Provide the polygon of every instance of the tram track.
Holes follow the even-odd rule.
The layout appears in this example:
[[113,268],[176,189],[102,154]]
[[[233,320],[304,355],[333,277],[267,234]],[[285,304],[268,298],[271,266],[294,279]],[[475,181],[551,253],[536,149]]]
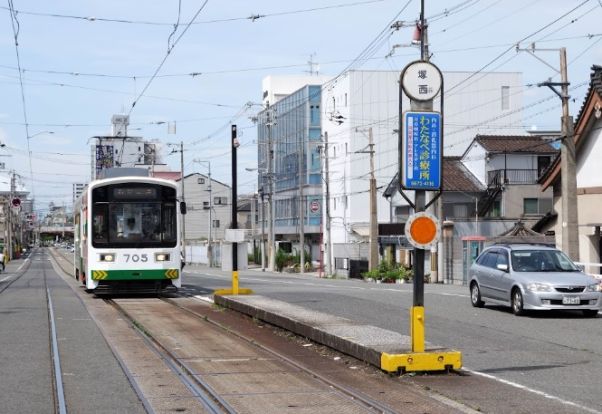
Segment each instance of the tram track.
[[[250,346],[257,348],[270,359],[274,359],[288,366],[290,371],[303,374],[315,382],[322,388],[338,394],[356,408],[355,412],[374,412],[392,414],[399,412],[394,409],[378,401],[355,389],[348,387],[330,379],[321,373],[295,361],[287,356],[257,342],[257,341],[235,332],[222,325],[176,303],[172,299],[160,298],[160,301],[198,320],[199,323],[208,323]],[[136,329],[147,345],[177,374],[179,379],[198,397],[200,402],[212,413],[234,413],[238,412],[209,384],[182,358],[180,358],[159,342],[146,327],[118,303],[111,299],[104,300],[118,310]]]
[[143,340],[149,349],[156,355],[176,374],[178,378],[192,393],[197,399],[209,412],[214,414],[229,413],[235,414],[237,412],[213,390],[211,386],[194,375],[192,370],[183,362],[178,360],[173,354],[151,335],[122,307],[112,299],[105,298],[104,301],[115,309],[125,318],[131,323],[137,333]]
[[303,372],[321,382],[326,386],[337,391],[353,400],[353,401],[362,405],[368,410],[386,414],[394,414],[398,412],[387,405],[381,403],[359,391],[341,384],[328,378],[317,371],[297,362],[291,358],[239,333],[233,331],[219,323],[214,321],[209,318],[205,318],[192,310],[180,305],[169,299],[162,298],[160,299],[199,319],[210,323],[217,327],[226,330],[231,334],[251,345],[257,347],[266,353],[284,362],[295,369]]
[[49,330],[50,350],[53,370],[55,406],[55,412],[59,414],[67,414],[66,402],[62,379],[63,377],[61,366],[57,335],[56,323],[55,318],[51,292],[47,282],[46,268],[43,266],[42,271],[44,283],[44,288],[46,295],[46,303],[48,312]]

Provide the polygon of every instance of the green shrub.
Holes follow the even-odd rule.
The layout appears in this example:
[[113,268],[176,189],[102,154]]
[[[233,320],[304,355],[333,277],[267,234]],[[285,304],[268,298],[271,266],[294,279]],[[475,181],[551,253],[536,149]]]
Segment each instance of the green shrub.
[[283,250],[282,249],[278,249],[278,250],[275,257],[275,261],[276,267],[279,272],[282,272],[285,267],[292,263],[293,259],[291,255],[287,253]]

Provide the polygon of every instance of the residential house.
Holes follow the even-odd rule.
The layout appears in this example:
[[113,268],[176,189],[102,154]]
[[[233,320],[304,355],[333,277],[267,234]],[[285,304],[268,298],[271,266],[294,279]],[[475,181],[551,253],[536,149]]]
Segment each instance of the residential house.
[[[592,69],[589,88],[575,122],[573,138],[576,149],[576,168],[579,244],[579,258],[582,263],[602,263],[602,241],[601,237],[602,215],[601,208],[602,201],[602,66],[594,65]],[[560,158],[557,158],[540,181],[544,192],[553,191],[554,214],[549,215],[541,227],[554,233],[556,240],[556,246],[565,251],[562,241],[562,203]],[[599,266],[588,266],[587,270],[597,274],[602,273]]]
[[490,135],[477,135],[462,156],[461,161],[472,174],[486,187],[487,191],[479,201],[479,216],[495,219],[504,219],[514,222],[520,219],[528,225],[534,224],[547,213],[552,210],[552,190],[542,192],[538,183],[538,178],[549,166],[558,154],[558,150],[552,145],[553,140],[557,140],[558,135],[547,137],[536,135],[518,135],[512,136]]
[[185,200],[187,205],[187,213],[185,216],[185,237],[187,242],[194,241],[206,241],[210,239],[217,242],[223,240],[225,235],[225,230],[230,227],[231,219],[231,187],[200,173],[192,173],[184,177]]

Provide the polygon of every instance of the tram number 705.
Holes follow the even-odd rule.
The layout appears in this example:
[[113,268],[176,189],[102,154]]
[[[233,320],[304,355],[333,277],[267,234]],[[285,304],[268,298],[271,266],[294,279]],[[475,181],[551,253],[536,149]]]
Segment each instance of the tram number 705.
[[148,260],[148,255],[146,254],[140,254],[142,255],[134,254],[124,254],[125,260],[127,262],[147,262]]

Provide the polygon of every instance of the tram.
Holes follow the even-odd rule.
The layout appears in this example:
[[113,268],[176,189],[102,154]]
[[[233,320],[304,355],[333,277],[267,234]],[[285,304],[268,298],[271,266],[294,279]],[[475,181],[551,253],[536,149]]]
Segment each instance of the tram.
[[178,184],[169,180],[147,177],[130,176],[94,180],[86,187],[74,206],[74,276],[90,291],[99,292],[140,291],[160,291],[170,287],[181,288],[181,248],[180,231],[182,215],[186,213],[186,205],[178,200]]

